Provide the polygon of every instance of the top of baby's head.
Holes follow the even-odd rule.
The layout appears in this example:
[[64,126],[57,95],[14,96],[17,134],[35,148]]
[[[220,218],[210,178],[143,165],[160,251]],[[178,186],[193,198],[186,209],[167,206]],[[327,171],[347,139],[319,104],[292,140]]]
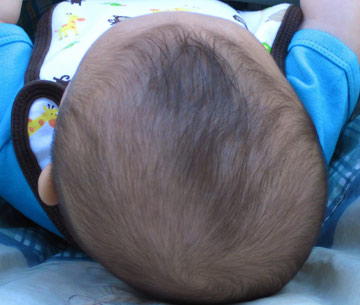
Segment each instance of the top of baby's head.
[[101,56],[87,56],[70,86],[58,117],[53,148],[53,173],[61,207],[69,227],[80,246],[117,276],[143,293],[165,301],[211,304],[245,300],[268,295],[277,291],[291,279],[304,262],[314,243],[321,223],[326,190],[323,162],[315,131],[308,116],[288,84],[279,74],[275,77],[266,72],[258,61],[253,59],[250,51],[214,33],[199,34],[179,25],[167,25],[139,35],[126,44],[102,50]]

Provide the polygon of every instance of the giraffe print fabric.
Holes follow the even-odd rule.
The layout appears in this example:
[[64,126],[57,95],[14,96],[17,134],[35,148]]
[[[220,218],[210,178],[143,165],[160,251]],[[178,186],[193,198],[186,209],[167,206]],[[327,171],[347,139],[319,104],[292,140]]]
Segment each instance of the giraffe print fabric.
[[94,41],[112,26],[127,19],[143,15],[169,11],[186,11],[219,17],[230,20],[241,26],[246,28],[257,37],[262,44],[271,48],[289,4],[281,4],[258,12],[245,12],[237,11],[225,3],[214,0],[179,0],[175,1],[159,0],[150,1],[146,0],[127,0],[107,2],[106,0],[89,0],[85,1],[65,1],[58,4],[53,11],[51,25],[52,38],[51,43],[40,72],[40,79],[49,80],[60,79],[65,76],[72,78],[81,60]]
[[53,129],[55,127],[58,110],[58,105],[51,100],[47,98],[38,98],[32,105],[29,112],[28,123],[28,134],[29,138],[30,146],[36,158],[41,169],[44,169],[50,161],[50,149],[52,141]]

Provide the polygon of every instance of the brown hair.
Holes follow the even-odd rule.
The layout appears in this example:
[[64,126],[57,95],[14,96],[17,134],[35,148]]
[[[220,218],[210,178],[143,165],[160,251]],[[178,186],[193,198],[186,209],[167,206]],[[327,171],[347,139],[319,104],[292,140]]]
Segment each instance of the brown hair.
[[285,80],[268,74],[246,49],[212,32],[195,33],[183,26],[167,25],[136,36],[126,45],[117,45],[115,39],[111,48],[104,46],[102,57],[93,58],[89,54],[71,84],[58,116],[53,148],[53,173],[61,207],[76,240],[82,248],[117,276],[140,291],[164,301],[198,303],[217,303],[242,301],[275,293],[294,276],[308,255],[316,239],[321,222],[326,194],[326,180],[322,156],[314,127],[305,110]]

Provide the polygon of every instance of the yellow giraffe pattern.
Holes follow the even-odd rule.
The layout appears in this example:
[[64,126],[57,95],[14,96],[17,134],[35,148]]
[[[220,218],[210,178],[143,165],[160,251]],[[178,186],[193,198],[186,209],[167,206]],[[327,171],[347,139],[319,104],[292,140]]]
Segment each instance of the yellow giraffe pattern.
[[173,9],[164,10],[156,9],[150,9],[150,11],[154,13],[165,12],[180,11],[187,12],[192,10],[185,8],[175,8]]
[[28,119],[28,135],[29,137],[34,134],[40,129],[43,127],[46,122],[48,122],[50,126],[54,128],[55,126],[58,113],[58,108],[52,105],[52,107],[49,103],[48,106],[43,106],[44,111],[40,116],[33,120],[29,118]]
[[58,31],[54,31],[59,33],[59,40],[62,40],[64,36],[65,37],[68,37],[68,31],[72,31],[76,34],[74,35],[78,35],[78,33],[76,23],[77,21],[81,22],[86,20],[85,18],[81,18],[78,16],[71,13],[66,15],[68,16],[68,23],[61,26],[61,27]]

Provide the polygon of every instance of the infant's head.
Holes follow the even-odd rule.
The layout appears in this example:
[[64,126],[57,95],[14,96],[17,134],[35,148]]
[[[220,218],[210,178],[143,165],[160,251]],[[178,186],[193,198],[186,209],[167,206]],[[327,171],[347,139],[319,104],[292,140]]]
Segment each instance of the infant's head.
[[61,207],[71,232],[80,246],[122,280],[144,293],[165,301],[211,304],[245,300],[268,295],[277,291],[294,276],[308,255],[316,239],[322,217],[326,188],[323,161],[314,127],[299,100],[266,51],[246,30],[229,21],[190,13],[163,13],[128,20],[115,26],[96,41],[82,62],[64,97],[57,122],[53,150],[53,176]]

